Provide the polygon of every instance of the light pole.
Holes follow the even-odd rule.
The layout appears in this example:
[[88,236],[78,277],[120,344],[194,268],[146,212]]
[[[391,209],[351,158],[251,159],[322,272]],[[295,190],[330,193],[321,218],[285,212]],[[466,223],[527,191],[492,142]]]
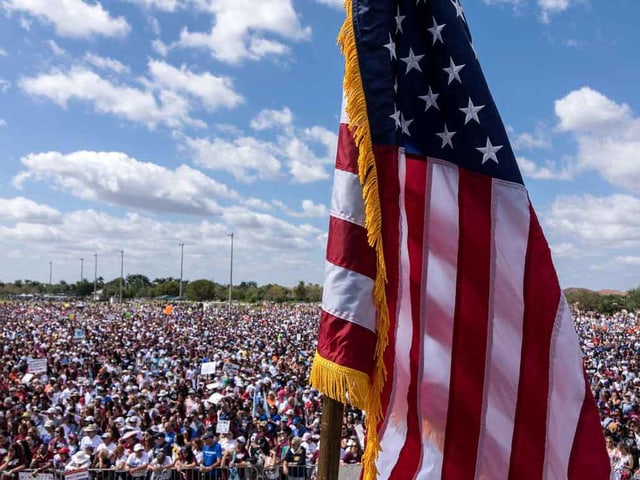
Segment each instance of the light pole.
[[81,284],[83,281],[83,265],[84,259],[82,256],[80,259],[81,266],[80,281]]
[[183,267],[184,247],[185,243],[180,243],[179,245],[181,249],[180,264],[180,273],[179,294],[179,298],[182,299],[183,293]]
[[229,284],[228,301],[229,319],[231,319],[232,292],[233,265],[233,243],[234,233],[227,234],[230,238],[230,265]]
[[96,252],[94,255],[94,293],[93,291],[94,301],[95,301],[97,293],[97,281],[98,261],[98,255]]
[[119,303],[122,304],[123,296],[123,275],[124,255],[124,250],[120,250],[121,258],[121,267],[120,276],[119,297]]
[[49,264],[49,288],[51,291],[52,287],[52,261],[50,261]]

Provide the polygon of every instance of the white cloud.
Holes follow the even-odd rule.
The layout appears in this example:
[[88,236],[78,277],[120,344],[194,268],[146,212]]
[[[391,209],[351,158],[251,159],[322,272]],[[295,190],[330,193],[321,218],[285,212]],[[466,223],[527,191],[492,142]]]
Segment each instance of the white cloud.
[[219,170],[228,172],[241,182],[252,182],[258,179],[276,179],[280,174],[281,163],[276,156],[278,152],[274,145],[251,137],[239,137],[232,141],[228,141],[221,139],[210,140],[202,138],[185,138],[185,146],[197,164],[212,170]]
[[295,210],[288,207],[286,204],[279,200],[272,200],[272,204],[285,214],[291,217],[302,218],[329,218],[329,209],[323,204],[315,204],[312,200],[306,199],[301,202],[301,210]]
[[186,2],[179,0],[132,0],[136,3],[146,8],[150,9],[154,8],[163,11],[170,12],[175,12],[178,8],[183,7]]
[[559,166],[554,162],[547,160],[543,166],[540,165],[524,157],[520,156],[517,158],[517,162],[523,175],[526,177],[533,179],[548,180],[569,180],[573,179],[575,172],[575,167],[569,164]]
[[252,0],[220,0],[213,2],[205,0],[195,0],[196,6],[215,16],[210,32],[192,32],[185,28],[174,46],[209,49],[213,57],[223,62],[238,63],[246,59],[257,60],[272,54],[287,54],[289,49],[283,42],[264,36],[271,35],[293,41],[308,40],[311,35],[311,27],[303,27],[293,5],[291,0],[263,0],[259,2]]
[[558,244],[551,244],[550,247],[554,257],[572,257],[577,255],[578,251],[574,244],[570,243],[560,243]]
[[111,37],[119,37],[126,36],[130,30],[130,26],[123,17],[114,18],[104,9],[100,3],[87,3],[81,0],[3,0],[2,5],[7,11],[25,13],[51,24],[58,35],[68,37],[90,37],[96,35]]
[[483,0],[484,3],[490,5],[507,5],[515,7],[519,7],[522,6],[524,0]]
[[152,48],[154,52],[163,57],[166,57],[168,53],[169,49],[169,47],[159,39],[154,39],[151,43]]
[[555,111],[560,120],[559,129],[563,131],[593,131],[601,129],[615,127],[619,122],[629,120],[631,112],[629,106],[625,104],[618,104],[596,91],[588,87],[584,87],[578,90],[573,91],[563,98],[555,101]]
[[538,0],[538,4],[540,11],[541,16],[541,20],[545,23],[549,23],[551,15],[554,14],[563,12],[569,8],[576,0]]
[[251,128],[259,131],[274,128],[281,128],[291,126],[293,119],[292,113],[288,107],[284,107],[280,110],[263,110],[251,120],[250,124]]
[[559,129],[573,133],[578,143],[578,150],[575,160],[577,168],[596,172],[613,185],[621,187],[635,193],[640,193],[640,118],[634,116],[629,106],[615,102],[598,92],[586,87],[569,94],[556,102],[556,113],[559,118]]
[[316,0],[316,2],[322,4],[335,8],[340,9],[344,9],[344,0]]
[[98,113],[105,113],[143,124],[150,128],[154,128],[160,124],[175,128],[187,125],[203,127],[204,123],[189,116],[191,107],[186,99],[168,90],[162,90],[155,96],[152,92],[112,83],[102,78],[94,72],[83,67],[73,67],[67,72],[56,70],[35,77],[25,78],[20,82],[21,88],[30,95],[45,97],[63,107],[73,100],[90,102]]
[[51,40],[47,40],[47,43],[54,55],[59,56],[64,56],[66,53],[66,51],[58,45],[55,41],[50,39]]
[[46,205],[39,204],[29,199],[22,197],[16,197],[14,198],[0,198],[0,223],[13,222],[50,224],[59,223],[61,219],[61,215],[59,211]]
[[6,93],[9,89],[11,85],[12,84],[8,81],[1,78],[0,79],[0,93]]
[[616,256],[612,261],[618,264],[631,266],[636,267],[640,267],[640,257],[636,256]]
[[575,240],[590,245],[609,248],[615,248],[636,245],[640,244],[640,198],[620,194],[607,197],[598,197],[591,195],[569,196],[560,196],[554,200],[549,214],[545,216],[545,224],[555,233],[569,236],[571,240]]
[[0,48],[0,56],[7,56],[7,54],[6,50],[5,50],[2,48]]
[[218,77],[208,72],[198,73],[193,72],[183,65],[178,69],[162,61],[150,60],[148,66],[152,83],[161,87],[166,87],[173,91],[187,93],[199,99],[206,108],[213,110],[221,107],[232,108],[242,103],[244,99],[234,90],[232,81],[226,77]]
[[549,149],[551,146],[551,141],[547,132],[542,127],[538,127],[534,132],[528,133],[530,132],[516,133],[512,127],[508,127],[507,130],[509,134],[513,148],[517,150]]
[[5,127],[7,124],[6,120],[0,117],[0,127]]
[[152,163],[139,161],[119,152],[106,152],[78,151],[67,154],[52,152],[32,154],[23,157],[21,161],[25,169],[14,178],[13,184],[19,188],[27,181],[51,182],[54,186],[80,198],[108,204],[159,212],[171,212],[194,215],[205,215],[219,213],[220,209],[215,199],[239,199],[239,194],[189,166],[183,165],[173,170]]
[[147,20],[149,27],[153,33],[157,36],[159,36],[161,32],[161,27],[159,21],[154,17],[148,17]]
[[115,59],[104,57],[88,52],[84,55],[84,60],[90,64],[98,68],[106,70],[110,70],[116,73],[128,73],[130,68],[119,61]]

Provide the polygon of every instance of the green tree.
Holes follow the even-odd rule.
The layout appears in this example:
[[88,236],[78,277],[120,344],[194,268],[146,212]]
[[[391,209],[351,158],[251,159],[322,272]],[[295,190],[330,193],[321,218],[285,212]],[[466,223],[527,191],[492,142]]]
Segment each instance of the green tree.
[[174,279],[167,279],[153,288],[154,296],[165,296],[163,295],[172,296],[178,296],[180,288],[179,285],[179,281]]
[[189,300],[196,301],[201,301],[212,300],[216,298],[216,293],[217,289],[215,283],[206,279],[200,279],[192,282],[188,283],[184,289],[184,294]]

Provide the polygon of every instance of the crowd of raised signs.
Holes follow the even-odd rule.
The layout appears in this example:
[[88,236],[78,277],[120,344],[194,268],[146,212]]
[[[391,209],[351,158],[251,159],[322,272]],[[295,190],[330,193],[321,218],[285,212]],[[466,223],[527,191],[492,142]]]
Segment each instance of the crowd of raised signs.
[[[234,306],[230,312],[226,305],[208,308],[198,304],[169,306],[146,304],[114,305],[13,302],[0,304],[0,471],[3,479],[17,479],[21,470],[73,471],[85,468],[125,470],[133,478],[147,476],[149,471],[171,469],[183,472],[209,472],[211,479],[226,476],[216,467],[253,466],[261,472],[277,471],[291,479],[304,478],[317,460],[320,425],[321,395],[307,386],[309,369],[313,358],[320,311],[318,305]],[[346,409],[341,456],[343,463],[359,463],[362,452],[362,417],[359,411]]]
[[[313,356],[320,311],[317,305],[226,306],[129,304],[116,305],[10,302],[0,305],[0,473],[3,479],[17,479],[19,471],[73,471],[86,468],[123,471],[133,478],[148,476],[150,471],[210,472],[210,478],[223,478],[217,467],[252,466],[264,473],[273,469],[289,479],[303,478],[317,461],[320,436],[321,395],[307,386],[308,374]],[[640,442],[640,327],[634,314],[621,313],[611,316],[575,311],[576,326],[585,355],[585,365],[600,413],[615,478],[630,478],[637,471]],[[343,419],[341,461],[348,464],[360,463],[364,431],[362,413],[348,408]]]

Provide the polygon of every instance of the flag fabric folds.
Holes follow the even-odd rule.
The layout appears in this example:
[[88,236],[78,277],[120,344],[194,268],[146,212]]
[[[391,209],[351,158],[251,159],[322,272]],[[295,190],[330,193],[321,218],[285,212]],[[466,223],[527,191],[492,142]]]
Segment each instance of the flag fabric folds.
[[321,320],[311,378],[312,385],[333,398],[366,410],[367,443],[364,458],[364,479],[608,479],[610,467],[595,402],[585,380],[581,354],[569,309],[560,288],[547,242],[532,207],[505,130],[481,70],[460,0],[353,0],[346,2],[347,17],[338,38],[345,57],[344,106],[340,127],[331,208]]

